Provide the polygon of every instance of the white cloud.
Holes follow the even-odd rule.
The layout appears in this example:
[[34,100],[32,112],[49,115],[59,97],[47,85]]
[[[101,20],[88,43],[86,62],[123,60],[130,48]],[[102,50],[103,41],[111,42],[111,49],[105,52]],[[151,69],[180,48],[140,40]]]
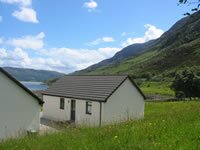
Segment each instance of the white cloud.
[[43,48],[44,44],[43,38],[44,40],[45,34],[42,32],[40,33],[39,34],[35,36],[27,35],[29,36],[24,36],[20,38],[15,38],[11,39],[4,43],[6,43],[14,47],[18,47],[24,49],[31,49],[35,50]]
[[66,65],[62,64],[63,63],[59,60],[53,59],[54,58],[50,58],[36,57],[38,58],[33,58],[31,59],[32,61],[31,65],[30,65],[25,68],[29,67],[27,68],[41,69],[46,70],[50,70],[64,72],[67,70],[69,70],[69,69]]
[[13,17],[17,18],[17,19],[22,21],[24,22],[39,23],[38,18],[37,20],[37,15],[36,11],[31,8],[29,8],[21,7],[19,11],[18,10],[13,12],[12,15]]
[[0,2],[11,4],[18,4],[22,6],[30,6],[32,4],[32,0],[0,0]]
[[12,14],[12,16],[18,19],[19,20],[24,22],[39,23],[38,19],[37,18],[37,13],[32,7],[32,0],[0,0],[0,2],[1,2],[9,4],[17,4],[19,6],[19,10],[15,10]]
[[98,45],[102,43],[114,42],[115,41],[114,38],[110,37],[102,37],[104,38],[99,38],[94,41],[87,44],[87,45],[92,46]]
[[0,58],[4,58],[7,57],[7,53],[5,49],[1,48],[0,49]]
[[148,24],[147,23],[144,27],[148,30],[146,31],[144,36],[143,37],[129,38],[124,42],[122,44],[123,47],[125,47],[132,44],[139,43],[143,43],[148,41],[151,40],[159,38],[164,32],[162,29],[158,29],[158,28],[152,25]]
[[0,63],[1,66],[6,66],[21,67],[26,67],[30,65],[31,65],[32,60],[31,62],[31,60],[26,52],[19,48],[15,48],[14,50],[10,51],[4,49],[0,49],[0,55],[1,53],[0,58],[1,58]]
[[102,41],[107,42],[114,42],[115,40],[111,37],[104,37],[103,36]]
[[[44,48],[44,42],[45,34],[42,32],[37,35],[27,35],[20,38],[14,38],[7,40],[2,38],[2,44],[4,48],[0,48],[0,66],[7,66],[38,69],[53,70],[68,73],[78,70],[83,69],[91,65],[103,60],[111,57],[117,52],[121,50],[120,48],[112,47],[106,47],[94,49],[73,49],[64,47],[62,48]],[[112,38],[105,37],[107,38],[101,38],[105,41],[112,41]]]
[[82,5],[86,8],[87,8],[89,12],[91,12],[95,10],[98,6],[98,3],[96,1],[92,0],[88,1],[90,2],[86,2]]
[[91,65],[99,62],[100,61],[113,56],[113,55],[121,49],[118,48],[107,47],[103,48],[100,48],[95,50],[83,49],[58,48],[46,49],[42,49],[35,51],[36,56],[38,57],[29,56],[28,53],[20,48],[16,48],[13,50],[0,49],[0,65],[3,66],[21,67],[26,68],[42,69],[49,70],[53,70],[67,73],[74,72],[72,71],[83,69]]
[[[63,65],[57,60],[55,60],[51,58],[42,58],[38,57],[36,58],[32,57],[32,58],[29,56],[27,52],[19,48],[16,48],[13,50],[0,49],[0,65],[3,66],[8,66],[24,68],[29,68],[51,70],[55,70],[59,71],[59,67]],[[63,67],[64,69],[64,66]]]
[[23,65],[24,63],[23,67],[26,63],[26,65],[30,65],[31,64],[31,60],[26,52],[19,48],[15,48],[11,56],[12,57],[16,60],[19,60]]
[[121,50],[121,48],[114,48],[110,47],[106,47],[104,48],[100,48],[98,49],[99,53],[105,57],[105,58],[109,58],[113,56],[114,56],[115,53]]
[[4,17],[0,16],[0,22],[2,22],[3,18]]
[[145,37],[144,35],[146,41],[147,41],[158,38],[165,32],[161,29],[159,29],[152,25],[148,24],[146,24],[145,27],[147,30],[145,33]]
[[[119,48],[105,47],[107,48],[100,48],[95,50],[83,49],[78,49],[62,48],[58,48],[48,49],[44,50],[44,49],[39,52],[43,57],[51,58],[55,60],[59,60],[62,65],[58,68],[62,70],[58,70],[61,71],[69,72],[82,69],[87,67],[100,61],[113,56],[116,52],[120,50]],[[65,70],[68,68],[70,68],[69,70]]]

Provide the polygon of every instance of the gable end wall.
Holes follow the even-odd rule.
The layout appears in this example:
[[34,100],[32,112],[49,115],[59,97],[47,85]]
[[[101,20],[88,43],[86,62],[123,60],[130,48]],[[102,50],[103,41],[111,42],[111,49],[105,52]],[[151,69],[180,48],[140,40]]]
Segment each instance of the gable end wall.
[[120,122],[125,121],[131,119],[136,119],[143,118],[144,116],[144,99],[143,97],[136,87],[131,83],[130,79],[127,78],[124,82],[111,96],[107,101],[106,103],[103,103],[102,112],[102,124],[107,124]]
[[32,129],[38,131],[40,127],[40,113],[41,107],[36,100],[14,82],[2,73],[0,71],[0,119],[1,117],[0,126],[0,140],[2,139],[19,136],[20,134]]

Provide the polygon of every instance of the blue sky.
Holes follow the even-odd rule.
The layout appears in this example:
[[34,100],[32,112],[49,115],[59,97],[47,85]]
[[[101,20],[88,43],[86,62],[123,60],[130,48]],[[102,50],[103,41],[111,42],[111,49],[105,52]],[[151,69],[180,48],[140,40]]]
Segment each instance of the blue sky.
[[177,6],[178,0],[167,0],[164,2],[160,0],[146,1],[148,0],[81,0],[61,0],[57,1],[51,0],[0,0],[0,66],[7,66],[29,68],[54,70],[67,73],[84,68],[90,65],[112,56],[126,46],[135,43],[142,43],[152,39],[158,38],[163,32],[168,30],[176,21],[183,17],[183,13],[189,10],[193,6]]

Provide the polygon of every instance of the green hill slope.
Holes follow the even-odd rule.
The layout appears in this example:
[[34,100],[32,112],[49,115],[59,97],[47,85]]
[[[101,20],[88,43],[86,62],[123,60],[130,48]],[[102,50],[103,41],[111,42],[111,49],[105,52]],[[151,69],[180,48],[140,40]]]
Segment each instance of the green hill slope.
[[21,81],[37,81],[41,82],[52,79],[61,77],[65,74],[53,71],[41,70],[30,69],[20,68],[5,67],[3,68],[18,80]]
[[[135,53],[136,49],[134,44],[122,50],[118,53],[112,58],[101,62],[75,73],[80,74],[125,74],[123,73],[130,74],[134,74],[140,76],[147,73],[156,74],[167,73],[182,69],[186,67],[191,67],[195,70],[200,70],[200,11],[191,16],[183,18],[179,21],[170,29],[166,32],[158,39],[142,44],[140,44],[140,48],[137,47],[137,52]],[[126,55],[128,51],[129,55]],[[134,53],[131,53],[132,50]]]

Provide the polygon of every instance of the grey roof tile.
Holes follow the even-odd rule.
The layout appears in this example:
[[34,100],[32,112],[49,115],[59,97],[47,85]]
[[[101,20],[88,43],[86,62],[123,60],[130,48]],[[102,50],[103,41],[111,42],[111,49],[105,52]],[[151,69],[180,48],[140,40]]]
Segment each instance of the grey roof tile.
[[116,75],[112,76],[112,75],[107,76],[103,75],[95,76],[96,75],[92,76],[65,76],[60,79],[47,89],[43,94],[44,95],[49,95],[63,97],[71,98],[88,100],[99,101],[106,101],[111,94],[129,77],[126,75]]

